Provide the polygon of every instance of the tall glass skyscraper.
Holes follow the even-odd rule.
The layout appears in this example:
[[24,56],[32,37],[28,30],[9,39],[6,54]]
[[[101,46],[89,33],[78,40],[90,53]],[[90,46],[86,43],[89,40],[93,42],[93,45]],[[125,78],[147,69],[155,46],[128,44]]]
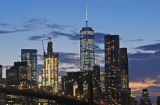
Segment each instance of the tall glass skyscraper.
[[21,62],[25,62],[24,61],[28,63],[28,64],[31,68],[31,79],[32,81],[36,81],[37,66],[37,50],[35,49],[21,49]]
[[83,71],[93,71],[93,67],[95,62],[93,61],[95,60],[94,53],[94,29],[93,31],[91,27],[88,27],[88,23],[87,8],[87,2],[86,4],[86,27],[83,27],[81,31],[80,32],[80,70]]

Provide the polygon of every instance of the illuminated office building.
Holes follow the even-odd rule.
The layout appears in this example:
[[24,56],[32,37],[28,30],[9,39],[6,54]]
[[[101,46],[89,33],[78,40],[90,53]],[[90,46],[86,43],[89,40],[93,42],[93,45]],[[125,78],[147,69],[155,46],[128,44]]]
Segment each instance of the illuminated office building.
[[[118,98],[119,98],[119,93],[121,90],[121,74],[119,64],[119,36],[117,35],[106,35],[105,38],[105,90],[108,103],[113,104],[113,103],[115,104],[120,103]],[[118,96],[117,95],[118,93]]]
[[80,32],[80,70],[83,71],[93,71],[94,61],[95,57],[94,56],[94,29],[93,31],[91,27],[88,27],[88,23],[87,10],[87,4],[86,6],[86,26],[82,28],[82,30]]
[[152,105],[151,102],[150,97],[149,99],[149,94],[148,89],[143,89],[142,96],[140,100],[140,105]]
[[21,49],[21,62],[25,62],[24,61],[28,63],[28,64],[31,68],[31,71],[29,75],[31,75],[31,79],[32,81],[36,81],[37,67],[37,50],[35,49]]
[[51,41],[48,42],[47,53],[44,52],[44,66],[42,70],[42,88],[45,89],[52,91],[53,93],[57,93],[58,91],[58,53],[55,53],[53,52],[52,43]]

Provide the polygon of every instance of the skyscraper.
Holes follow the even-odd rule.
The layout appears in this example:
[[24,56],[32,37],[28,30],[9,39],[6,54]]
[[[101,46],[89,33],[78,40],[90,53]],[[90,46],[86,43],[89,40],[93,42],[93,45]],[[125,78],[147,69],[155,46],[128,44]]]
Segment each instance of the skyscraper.
[[129,82],[128,67],[128,59],[127,48],[120,48],[119,51],[119,61],[120,65],[121,77],[121,104],[124,105],[129,105],[130,103],[130,99],[131,91],[129,87]]
[[36,81],[37,66],[37,50],[35,49],[21,49],[21,61],[24,62],[24,61],[28,63],[28,64],[31,68],[31,79],[32,81]]
[[106,35],[105,38],[104,43],[105,41],[105,90],[107,98],[108,103],[113,104],[113,103],[117,103],[119,100],[115,97],[119,97],[115,94],[120,94],[117,92],[121,91],[121,79],[119,63],[119,36],[117,35]]
[[151,102],[150,97],[149,99],[149,94],[148,89],[143,89],[142,96],[140,100],[140,105],[152,105]]
[[118,60],[120,60],[120,64],[121,76],[121,82],[122,90],[128,90],[129,86],[129,82],[128,71],[128,61],[127,48],[120,48],[119,51],[119,55],[120,59]]
[[58,92],[58,53],[55,53],[53,52],[52,43],[51,41],[48,42],[47,53],[44,52],[44,66],[42,70],[42,88],[45,89],[52,91],[54,93]]
[[86,26],[82,28],[82,30],[80,32],[80,70],[83,71],[93,71],[94,61],[95,57],[94,59],[94,29],[93,31],[91,27],[88,27],[88,23],[87,8],[87,2],[86,4]]

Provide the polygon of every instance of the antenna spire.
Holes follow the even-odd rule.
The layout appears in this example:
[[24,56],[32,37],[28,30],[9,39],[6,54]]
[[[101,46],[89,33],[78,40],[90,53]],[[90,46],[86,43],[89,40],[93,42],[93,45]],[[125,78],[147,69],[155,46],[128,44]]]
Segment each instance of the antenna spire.
[[86,0],[86,27],[88,27],[88,1]]

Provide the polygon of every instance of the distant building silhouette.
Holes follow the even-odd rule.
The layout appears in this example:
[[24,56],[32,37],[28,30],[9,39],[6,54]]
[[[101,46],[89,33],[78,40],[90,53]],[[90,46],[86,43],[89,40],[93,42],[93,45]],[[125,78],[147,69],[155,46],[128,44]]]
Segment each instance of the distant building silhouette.
[[6,103],[6,94],[4,93],[0,93],[0,103],[1,105],[5,105]]
[[58,91],[58,55],[59,57],[58,53],[53,52],[52,43],[52,41],[49,41],[48,44],[47,49],[47,53],[44,52],[44,66],[42,70],[42,88],[48,90],[52,91],[53,93],[57,93]]
[[0,65],[0,81],[2,78],[2,69],[3,71],[2,65]]
[[30,75],[31,75],[31,79],[32,81],[36,81],[37,71],[37,50],[35,49],[21,49],[21,62],[28,62],[26,63],[30,66],[31,72],[27,74]]
[[157,105],[160,105],[160,96],[158,96],[157,99]]
[[151,102],[150,97],[149,99],[149,94],[148,89],[143,89],[142,94],[142,96],[140,100],[140,105],[152,105]]

